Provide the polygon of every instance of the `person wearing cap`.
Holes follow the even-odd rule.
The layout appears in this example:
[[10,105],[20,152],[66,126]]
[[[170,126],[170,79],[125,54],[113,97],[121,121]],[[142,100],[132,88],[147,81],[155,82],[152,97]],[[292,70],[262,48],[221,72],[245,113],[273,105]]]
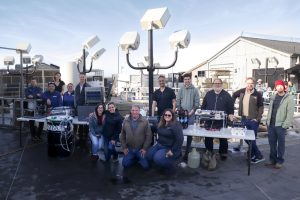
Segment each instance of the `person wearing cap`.
[[[259,124],[261,120],[264,109],[262,94],[255,89],[254,86],[255,81],[253,77],[248,77],[246,80],[246,87],[239,90],[233,93],[232,98],[233,96],[233,100],[235,103],[236,98],[239,98],[239,105],[238,114],[242,117],[241,122],[245,124],[246,128],[249,130],[253,130],[255,134],[255,138],[257,136],[258,128],[259,128]],[[253,163],[257,163],[261,162],[265,160],[262,154],[258,148],[256,144],[256,140],[254,140],[253,142],[252,140],[251,161]],[[249,141],[245,141],[248,143],[249,145]]]
[[55,83],[53,82],[49,82],[48,85],[48,91],[45,92],[42,97],[45,102],[46,102],[47,108],[52,108],[62,106],[62,98],[60,92],[56,91],[55,90]]
[[275,85],[276,93],[271,97],[270,102],[269,108],[267,116],[268,136],[269,143],[270,147],[270,153],[269,157],[270,161],[267,165],[271,166],[278,169],[282,168],[284,162],[285,144],[285,136],[288,128],[291,126],[294,113],[294,108],[295,104],[293,95],[292,95],[285,91],[285,83],[281,80],[276,80]]

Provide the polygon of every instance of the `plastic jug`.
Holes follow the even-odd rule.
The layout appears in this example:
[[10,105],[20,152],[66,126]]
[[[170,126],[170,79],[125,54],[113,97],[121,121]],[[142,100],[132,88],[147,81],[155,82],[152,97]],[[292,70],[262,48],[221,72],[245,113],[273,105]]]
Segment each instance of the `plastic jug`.
[[201,153],[197,152],[196,148],[194,148],[193,147],[192,152],[191,151],[188,155],[188,166],[191,168],[198,168],[200,163],[200,154]]

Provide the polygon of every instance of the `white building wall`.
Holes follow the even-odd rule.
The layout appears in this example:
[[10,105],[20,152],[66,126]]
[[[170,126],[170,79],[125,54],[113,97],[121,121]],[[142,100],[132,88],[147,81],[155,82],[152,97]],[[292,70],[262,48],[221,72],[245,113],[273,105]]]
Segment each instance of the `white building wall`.
[[[258,69],[258,64],[252,63],[251,59],[257,58],[261,63],[260,68],[265,70],[266,62],[267,58],[275,57],[279,62],[277,67],[287,69],[291,67],[290,60],[290,56],[284,53],[267,48],[251,42],[241,40],[219,55],[214,58],[209,60],[207,64],[193,71],[192,72],[193,83],[196,83],[195,75],[197,75],[198,71],[206,71],[206,78],[212,78],[213,70],[219,69],[232,71],[233,80],[231,85],[233,89],[237,89],[243,87],[244,85],[245,78],[253,76],[253,69]],[[268,63],[268,68],[275,68],[275,63]]]

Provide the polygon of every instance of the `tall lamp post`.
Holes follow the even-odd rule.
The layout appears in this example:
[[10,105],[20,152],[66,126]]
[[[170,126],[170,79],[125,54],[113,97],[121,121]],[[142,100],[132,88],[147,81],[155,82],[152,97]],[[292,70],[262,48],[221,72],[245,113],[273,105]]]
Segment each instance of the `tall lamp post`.
[[133,69],[138,70],[142,70],[146,69],[149,74],[149,116],[153,115],[152,114],[153,90],[153,74],[156,69],[167,69],[173,67],[176,63],[178,55],[178,48],[187,48],[190,42],[190,33],[186,30],[176,31],[170,36],[169,41],[171,45],[175,50],[174,54],[175,54],[173,62],[168,66],[154,66],[153,49],[153,30],[160,29],[164,28],[170,17],[169,10],[165,6],[164,8],[148,9],[140,21],[143,30],[148,30],[148,66],[142,67],[137,67],[133,66],[130,62],[129,55],[129,50],[134,50],[138,49],[140,41],[140,37],[138,32],[126,32],[121,38],[119,43],[122,49],[122,50],[126,52],[126,56],[127,64]]
[[[98,59],[106,50],[103,48],[95,52],[91,59],[91,64],[89,70],[86,69],[86,59],[89,54],[90,53],[86,50],[89,49],[90,49],[96,45],[100,40],[97,35],[91,36],[88,40],[83,43],[83,51],[82,55],[77,61],[77,69],[79,73],[83,73],[85,74],[91,72],[93,64],[93,61]],[[80,63],[82,63],[82,70],[80,70]]]

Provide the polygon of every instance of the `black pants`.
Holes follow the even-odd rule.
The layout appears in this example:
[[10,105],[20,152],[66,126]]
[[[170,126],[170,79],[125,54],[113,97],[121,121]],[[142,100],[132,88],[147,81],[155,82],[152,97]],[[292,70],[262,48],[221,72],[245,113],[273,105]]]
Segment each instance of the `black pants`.
[[[228,151],[228,142],[226,138],[219,138],[220,144],[219,149],[219,153],[222,154],[226,154]],[[213,151],[213,140],[214,138],[209,137],[205,137],[205,146],[207,150],[212,151]]]
[[42,132],[43,130],[44,122],[39,122],[38,130],[36,132],[34,124],[35,122],[34,120],[30,120],[29,122],[29,126],[31,134],[32,139],[34,137],[41,137]]

